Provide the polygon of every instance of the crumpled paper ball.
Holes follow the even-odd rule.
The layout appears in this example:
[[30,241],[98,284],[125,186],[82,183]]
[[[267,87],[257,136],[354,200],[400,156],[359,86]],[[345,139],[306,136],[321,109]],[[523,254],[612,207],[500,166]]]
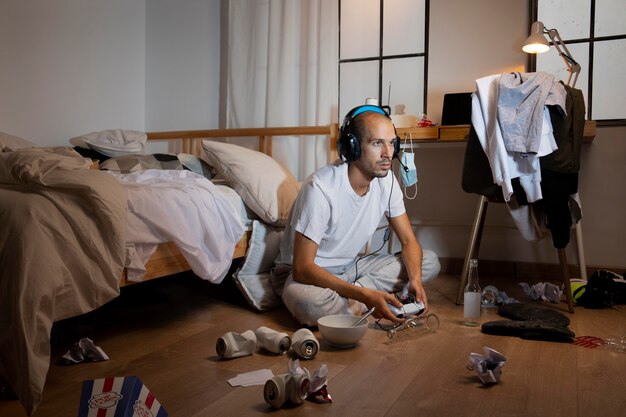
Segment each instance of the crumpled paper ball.
[[60,360],[60,365],[69,365],[76,364],[88,361],[94,361],[92,362],[109,360],[108,356],[100,347],[95,345],[91,339],[84,337],[77,342],[64,354]]
[[525,295],[529,297],[533,300],[540,300],[546,302],[556,303],[560,303],[563,292],[563,288],[551,283],[547,282],[540,282],[535,284],[531,286],[527,283],[523,282],[518,284],[523,288]]
[[477,372],[479,380],[484,384],[494,384],[500,381],[502,373],[502,368],[506,363],[506,358],[500,353],[489,347],[484,347],[485,356],[477,353],[470,353],[469,358],[473,368]]

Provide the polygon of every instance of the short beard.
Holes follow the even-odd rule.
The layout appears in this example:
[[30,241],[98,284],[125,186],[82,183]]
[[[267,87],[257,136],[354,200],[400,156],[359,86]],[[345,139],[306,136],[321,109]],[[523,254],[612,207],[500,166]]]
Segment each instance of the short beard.
[[[379,171],[374,171],[372,172],[372,176],[375,178],[382,178],[386,177],[391,169],[387,169],[389,170]],[[377,164],[382,162],[383,163],[392,162],[385,159],[384,159],[380,161],[377,161]]]
[[389,172],[389,170],[385,170],[387,171],[375,171],[372,173],[372,177],[377,178],[383,178],[387,176]]

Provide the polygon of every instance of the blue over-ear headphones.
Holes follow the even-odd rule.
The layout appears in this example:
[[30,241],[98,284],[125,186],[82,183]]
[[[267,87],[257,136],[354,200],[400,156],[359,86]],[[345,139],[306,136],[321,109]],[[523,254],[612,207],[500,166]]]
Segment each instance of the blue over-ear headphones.
[[[353,134],[351,124],[354,118],[360,114],[367,112],[373,112],[384,115],[391,120],[389,114],[381,107],[373,105],[362,105],[354,108],[347,113],[340,129],[339,137],[337,143],[337,147],[340,158],[344,161],[348,163],[359,159],[361,152],[359,139]],[[394,127],[394,133],[396,137],[392,159],[397,158],[400,148],[400,141]]]

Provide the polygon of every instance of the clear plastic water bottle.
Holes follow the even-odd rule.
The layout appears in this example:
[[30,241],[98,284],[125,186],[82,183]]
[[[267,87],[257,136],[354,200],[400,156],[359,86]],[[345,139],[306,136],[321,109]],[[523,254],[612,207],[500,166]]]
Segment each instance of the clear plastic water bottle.
[[482,292],[479,283],[477,259],[470,259],[469,263],[468,282],[464,291],[464,313],[463,324],[474,327],[480,325],[481,302]]

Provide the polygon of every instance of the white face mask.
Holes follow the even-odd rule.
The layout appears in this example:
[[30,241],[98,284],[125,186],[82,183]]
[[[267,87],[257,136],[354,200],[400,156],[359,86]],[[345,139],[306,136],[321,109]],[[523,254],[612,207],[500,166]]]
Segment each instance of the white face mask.
[[404,187],[409,187],[417,184],[417,172],[414,160],[414,153],[408,152],[403,151],[400,156],[400,160],[404,168],[400,169],[401,179]]

